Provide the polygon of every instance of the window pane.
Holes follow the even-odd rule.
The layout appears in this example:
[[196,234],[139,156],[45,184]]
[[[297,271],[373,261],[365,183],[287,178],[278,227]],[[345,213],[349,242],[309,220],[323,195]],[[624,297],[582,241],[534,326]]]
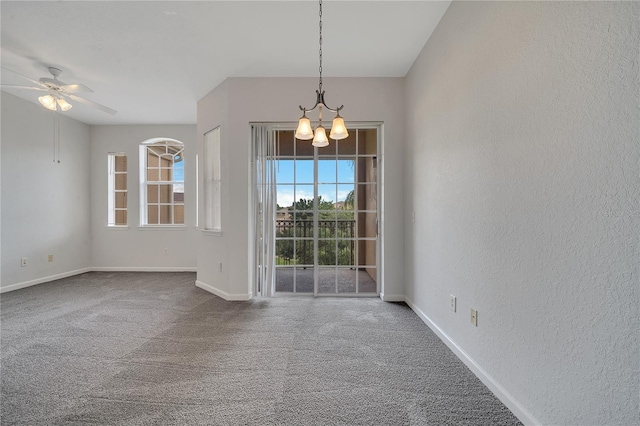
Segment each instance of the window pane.
[[180,203],[184,204],[184,184],[174,184],[173,187],[173,197],[174,203],[180,204]]
[[376,232],[377,222],[376,223],[377,213],[358,213],[358,228],[357,232],[359,238],[376,238],[377,234]]
[[367,182],[376,182],[377,164],[377,157],[358,157],[358,169],[357,174],[358,182],[364,183]]
[[356,131],[353,130],[349,131],[349,136],[345,139],[338,141],[338,155],[352,155],[356,154]]
[[161,168],[160,171],[160,180],[163,181],[172,181],[173,177],[172,169],[168,168]]
[[294,131],[277,131],[276,134],[276,152],[278,156],[294,156]]
[[295,206],[296,210],[312,210],[313,208],[314,189],[312,183],[307,185],[295,185],[295,198],[296,204]]
[[331,268],[318,268],[318,293],[336,293],[336,271],[335,267]]
[[343,240],[337,239],[337,264],[340,265],[350,266],[355,265],[355,240]]
[[365,129],[363,130],[358,130],[358,155],[375,155],[377,152],[377,129]]
[[355,159],[341,159],[337,161],[338,167],[337,166],[338,174],[338,183],[351,183],[355,181]]
[[369,266],[376,266],[376,240],[359,240],[358,243],[358,262],[357,262],[360,267]]
[[115,177],[115,189],[123,190],[127,189],[127,175],[125,174],[116,174]]
[[355,184],[339,184],[337,187],[337,198],[336,209],[341,210],[353,210],[354,206],[354,198]]
[[148,147],[147,156],[147,167],[158,167],[159,165],[159,160],[158,156],[154,153],[151,147]]
[[147,223],[150,224],[158,224],[158,206],[153,205],[149,205],[147,211],[148,209]]
[[[336,141],[332,139],[329,139],[329,145],[325,147],[318,148],[318,154],[320,157],[327,156],[331,157],[335,157],[336,153]],[[327,128],[327,137],[329,133]],[[310,144],[313,141],[309,141]]]
[[276,258],[275,263],[277,265],[295,265],[294,250],[294,240],[276,240],[275,254]]
[[318,240],[318,265],[336,265],[336,240],[331,239],[327,240]]
[[160,180],[159,177],[159,170],[157,169],[147,169],[147,181],[150,182],[156,182]]
[[313,293],[314,289],[313,272],[313,268],[295,267],[295,289],[296,293]]
[[294,221],[293,220],[293,213],[286,209],[281,209],[276,212],[276,237],[291,237],[293,234]]
[[116,192],[115,195],[115,208],[119,209],[128,207],[127,206],[126,199],[126,193],[124,192]]
[[336,159],[329,159],[325,160],[318,160],[318,183],[335,183],[337,175],[336,174]]
[[293,292],[293,286],[294,268],[276,268],[276,292]]
[[357,272],[355,269],[339,268],[337,270],[338,292],[341,293],[356,293],[356,282]]
[[366,210],[375,211],[377,208],[377,201],[376,184],[359,184],[357,190],[357,195],[356,199],[357,203],[357,210]]
[[294,199],[294,185],[277,185],[277,200],[276,200],[278,208],[287,208],[292,206]]
[[116,210],[115,213],[115,225],[127,225],[127,211],[125,210]]
[[318,219],[318,238],[336,238],[336,224],[335,219]]
[[150,203],[158,203],[159,199],[159,185],[148,185],[147,188],[147,202]]
[[377,292],[376,279],[376,268],[366,268],[358,270],[358,289],[359,293]]
[[295,160],[295,175],[296,183],[300,184],[301,183],[309,184],[313,184],[314,180],[314,160]]
[[181,156],[179,161],[174,161],[173,172],[174,172],[173,176],[173,180],[176,181],[180,181],[180,182],[184,181],[184,162]]
[[313,216],[312,212],[297,212],[295,215],[295,224],[294,231],[296,237],[300,237],[313,238],[314,233],[313,222]]
[[173,214],[174,220],[174,224],[184,224],[184,205],[180,204],[182,205],[174,205],[174,216]]
[[301,265],[313,265],[314,253],[313,239],[301,239],[295,241],[295,254],[296,264]]
[[313,157],[314,153],[314,148],[311,140],[296,140],[296,156],[300,157],[301,156],[306,156]]
[[355,220],[353,212],[343,212],[337,211],[337,238],[355,238]]
[[115,171],[118,172],[126,172],[127,170],[127,159],[126,155],[116,155],[115,158]]
[[171,206],[169,205],[161,205],[159,206],[160,218],[160,224],[172,224]]
[[158,185],[160,198],[160,202],[163,203],[171,203],[173,194],[172,187],[172,185],[168,185],[164,184],[165,185]]
[[280,184],[294,184],[294,160],[278,160],[275,165],[276,173],[276,182]]
[[319,196],[318,205],[318,209],[321,210],[333,209],[337,198],[336,189],[336,184],[318,184],[318,198]]

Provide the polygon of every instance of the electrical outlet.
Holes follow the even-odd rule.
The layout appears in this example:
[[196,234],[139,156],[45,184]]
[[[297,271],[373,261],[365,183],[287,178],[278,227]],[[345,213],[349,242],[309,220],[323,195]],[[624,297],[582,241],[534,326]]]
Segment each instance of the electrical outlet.
[[473,309],[471,309],[471,321],[472,325],[473,325],[477,327],[477,320],[478,314],[477,310]]
[[23,257],[22,259],[21,257],[21,267],[27,267],[28,262],[28,258],[27,257]]
[[223,264],[221,261],[219,264],[219,272],[222,272],[223,270]]
[[453,312],[456,312],[456,303],[457,301],[455,296],[454,295],[450,295],[450,307]]
[[54,256],[53,254],[49,254],[48,257],[48,262],[53,262],[54,260]]
[[412,223],[416,224],[415,223],[416,221],[415,212],[414,210],[412,213]]
[[164,248],[164,255],[168,255],[169,254],[169,250],[168,248]]

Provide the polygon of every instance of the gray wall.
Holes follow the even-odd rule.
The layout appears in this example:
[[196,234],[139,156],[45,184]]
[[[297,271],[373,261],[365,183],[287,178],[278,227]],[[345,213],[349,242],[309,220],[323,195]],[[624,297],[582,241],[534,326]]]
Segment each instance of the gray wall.
[[[408,138],[405,153],[405,291],[410,304],[523,420],[545,424],[639,424],[639,340],[638,229],[640,113],[638,108],[639,4],[614,2],[453,2],[411,70],[405,84]],[[477,329],[470,322],[470,308],[479,310]],[[449,309],[449,294],[458,297],[458,312]],[[408,219],[415,210],[416,223]]]
[[[250,161],[250,122],[296,122],[300,115],[298,105],[313,103],[318,81],[314,78],[230,78],[198,102],[198,140],[202,141],[203,133],[221,124],[222,188],[222,236],[211,236],[203,234],[200,238],[198,258],[198,279],[201,285],[227,299],[244,299],[249,298],[252,269],[250,255],[249,203],[251,166]],[[404,139],[403,92],[403,78],[327,78],[322,81],[328,103],[345,104],[342,114],[348,122],[384,122],[382,151],[380,155],[384,172],[381,206],[384,228],[381,255],[384,259],[382,274],[382,292],[385,300],[400,300],[404,299],[403,278],[403,203],[402,168]],[[222,272],[217,269],[220,262],[225,265]],[[315,110],[311,119],[318,118]]]
[[[196,141],[196,125],[88,126],[59,113],[60,145],[60,163],[53,163],[54,114],[39,105],[2,92],[1,236],[1,290],[7,291],[91,270],[196,270],[196,264]],[[139,227],[139,143],[154,137],[165,137],[177,139],[185,143],[185,226],[180,228],[144,229]],[[107,228],[107,155],[110,151],[128,153],[129,228],[116,230]],[[28,257],[28,267],[20,267],[21,257]],[[53,262],[48,262],[48,254],[53,254]]]
[[[1,246],[2,256],[1,281],[3,290],[19,288],[25,285],[47,281],[90,268],[90,174],[89,167],[90,127],[59,114],[60,163],[53,162],[54,124],[54,114],[40,106],[3,92],[1,99],[2,128],[1,133],[2,212],[1,223]],[[27,267],[21,267],[20,260],[23,256],[28,258]],[[48,262],[48,254],[53,254],[53,262]]]
[[[195,161],[197,148],[195,125],[103,125],[91,127],[91,206],[92,266],[94,270],[150,270],[155,271],[196,270],[196,178]],[[150,139],[159,137],[179,140],[184,143],[185,173],[185,227],[140,227],[140,196],[139,149],[140,143]],[[128,160],[128,225],[127,229],[107,227],[107,157],[109,152],[126,152]]]

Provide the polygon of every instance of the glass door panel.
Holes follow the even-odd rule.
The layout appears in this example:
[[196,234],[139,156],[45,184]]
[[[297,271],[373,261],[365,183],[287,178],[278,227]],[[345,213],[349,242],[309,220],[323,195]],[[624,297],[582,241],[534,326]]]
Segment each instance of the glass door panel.
[[276,292],[353,295],[362,293],[377,294],[377,137],[377,129],[354,129],[348,138],[339,142],[331,141],[328,147],[313,150],[310,141],[297,141],[290,131],[280,131],[278,137],[280,152],[277,158],[277,198],[278,208],[276,224]]

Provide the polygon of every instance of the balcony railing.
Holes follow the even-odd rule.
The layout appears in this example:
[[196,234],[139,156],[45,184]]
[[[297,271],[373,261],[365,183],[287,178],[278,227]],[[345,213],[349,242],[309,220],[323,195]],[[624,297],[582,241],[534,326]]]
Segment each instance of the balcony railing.
[[[276,224],[276,247],[277,265],[314,265],[313,250],[314,237],[313,220],[277,219]],[[355,265],[355,220],[351,219],[318,220],[318,264],[323,265]]]

